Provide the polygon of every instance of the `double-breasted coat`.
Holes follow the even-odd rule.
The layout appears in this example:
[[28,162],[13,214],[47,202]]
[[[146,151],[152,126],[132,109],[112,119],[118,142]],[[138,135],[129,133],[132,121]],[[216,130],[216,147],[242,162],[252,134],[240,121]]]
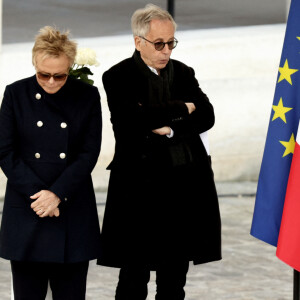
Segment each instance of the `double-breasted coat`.
[[[0,257],[11,260],[20,261],[70,263],[90,260],[96,258],[100,251],[100,230],[91,173],[97,161],[100,150],[102,127],[100,96],[97,88],[74,79],[68,78],[64,86],[56,94],[49,94],[44,91],[34,76],[16,82],[6,87],[0,111],[0,165],[8,180],[6,189],[0,235]],[[52,191],[61,199],[59,217],[51,217],[39,218],[30,207],[31,201],[30,196],[44,189]]]
[[[166,261],[189,260],[197,264],[221,259],[221,223],[217,196],[210,161],[199,135],[214,126],[214,111],[206,95],[202,92],[191,68],[176,60],[171,60],[173,67],[173,80],[170,87],[170,99],[161,103],[150,104],[149,98],[159,94],[154,85],[149,84],[149,76],[142,73],[133,56],[119,63],[104,73],[103,81],[111,116],[111,120],[115,137],[115,153],[112,161],[108,167],[111,171],[102,231],[103,251],[98,263],[115,267],[121,267],[127,264],[149,264],[150,268],[155,269],[157,264]],[[170,163],[172,159],[171,147],[181,157],[181,145],[177,141],[184,139],[189,153],[196,158],[189,166],[183,166]],[[151,130],[169,125],[175,133],[171,138],[155,135]],[[185,102],[193,102],[197,109],[189,115]]]

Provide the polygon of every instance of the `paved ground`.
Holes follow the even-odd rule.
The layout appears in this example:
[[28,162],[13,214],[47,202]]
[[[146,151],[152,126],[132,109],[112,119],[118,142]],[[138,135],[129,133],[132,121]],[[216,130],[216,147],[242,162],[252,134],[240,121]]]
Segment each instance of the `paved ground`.
[[[186,300],[222,300],[226,299],[235,300],[277,300],[292,299],[293,291],[292,280],[293,270],[284,264],[275,257],[275,249],[253,238],[249,233],[252,217],[256,187],[256,183],[248,182],[241,183],[218,183],[217,188],[219,196],[222,223],[223,257],[222,261],[196,266],[191,265],[187,280],[186,295]],[[89,268],[87,294],[87,300],[105,300],[114,299],[114,291],[119,273],[117,269],[96,266],[94,260]],[[0,300],[10,300],[10,271],[8,262],[0,259]],[[98,192],[97,198],[100,221],[102,223],[106,192]],[[153,300],[155,293],[155,273],[152,273],[149,285],[149,300]]]
[[[3,43],[28,42],[33,41],[38,29],[46,25],[57,25],[60,29],[67,28],[71,30],[75,38],[126,34],[130,33],[130,18],[133,12],[138,8],[144,7],[149,2],[167,9],[167,0],[151,0],[147,1],[143,0],[87,0],[83,1],[79,0],[28,0],[24,1],[16,0],[3,0]],[[211,28],[266,24],[285,23],[286,14],[287,0],[253,0],[249,1],[233,0],[203,0],[199,1],[191,0],[174,0],[175,4],[175,18],[180,30]]]

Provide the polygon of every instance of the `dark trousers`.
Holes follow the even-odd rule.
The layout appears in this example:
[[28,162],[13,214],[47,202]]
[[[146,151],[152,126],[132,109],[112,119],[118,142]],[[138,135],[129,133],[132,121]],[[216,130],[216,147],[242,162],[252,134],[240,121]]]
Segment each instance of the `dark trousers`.
[[[157,300],[181,300],[185,298],[185,293],[184,288],[186,281],[186,276],[189,266],[189,261],[184,261],[186,262],[165,263],[158,266],[156,272],[156,280],[157,292],[155,298]],[[119,275],[119,281],[117,286],[115,300],[143,300],[147,298],[148,290],[147,285],[150,278],[150,269],[142,266],[129,266],[121,268]]]
[[54,300],[84,300],[86,292],[86,281],[89,262],[84,262],[67,264],[47,263],[21,262],[11,261],[11,265],[13,281],[13,287],[15,300],[44,300],[47,293],[48,283],[49,281]]

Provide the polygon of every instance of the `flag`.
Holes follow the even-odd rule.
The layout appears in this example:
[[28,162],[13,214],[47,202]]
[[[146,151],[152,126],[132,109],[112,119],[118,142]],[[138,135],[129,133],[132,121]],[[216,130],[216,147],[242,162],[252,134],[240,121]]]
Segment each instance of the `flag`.
[[[291,164],[295,146],[295,139],[298,129],[298,124],[300,117],[300,0],[292,0],[289,13],[280,63],[271,113],[263,157],[258,182],[256,197],[251,230],[251,235],[263,241],[277,247],[279,231],[281,226],[281,222]],[[300,215],[300,211],[296,212]]]
[[299,215],[300,209],[300,133],[299,128],[300,124],[299,122],[298,130],[294,152],[288,182],[282,217],[278,241],[277,249],[276,253],[277,257],[298,271],[300,271],[300,219]]

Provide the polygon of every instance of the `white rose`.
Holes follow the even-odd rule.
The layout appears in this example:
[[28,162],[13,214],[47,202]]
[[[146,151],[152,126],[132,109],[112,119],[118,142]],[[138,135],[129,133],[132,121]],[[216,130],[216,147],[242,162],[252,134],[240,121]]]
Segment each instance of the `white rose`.
[[88,65],[92,66],[93,65],[98,66],[99,64],[99,63],[96,58],[96,52],[93,50],[89,48],[81,48],[77,50],[77,54],[75,58],[75,63],[78,65]]

